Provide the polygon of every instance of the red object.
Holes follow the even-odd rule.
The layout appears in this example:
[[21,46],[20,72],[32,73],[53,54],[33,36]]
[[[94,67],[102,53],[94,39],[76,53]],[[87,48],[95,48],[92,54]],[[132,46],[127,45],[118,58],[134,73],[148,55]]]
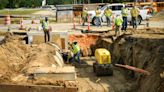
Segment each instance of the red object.
[[11,24],[11,20],[10,15],[7,15],[5,18],[5,23],[3,24],[7,25],[10,25]]
[[114,22],[114,14],[112,17],[113,22],[112,25],[112,29],[114,32],[114,25],[115,27]]
[[88,31],[90,31],[90,16],[88,16]]
[[73,19],[73,29],[76,29],[75,20],[75,16]]
[[49,27],[49,31],[52,31],[52,27],[50,25]]
[[115,64],[116,66],[123,67],[127,69],[135,71],[141,73],[148,75],[150,75],[150,72],[147,71],[142,69],[137,68],[132,66],[119,64]]

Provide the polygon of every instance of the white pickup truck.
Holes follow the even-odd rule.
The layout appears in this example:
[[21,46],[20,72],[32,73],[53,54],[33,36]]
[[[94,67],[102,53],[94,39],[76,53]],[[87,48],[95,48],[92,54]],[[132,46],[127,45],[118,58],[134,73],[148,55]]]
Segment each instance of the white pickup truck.
[[[106,22],[106,16],[105,18],[104,14],[105,8],[106,10],[108,6],[111,10],[112,8],[112,12],[115,17],[117,14],[121,14],[121,9],[126,5],[118,3],[117,3],[115,4],[109,4],[104,6],[100,8],[101,14],[100,14],[102,21],[102,22]],[[138,23],[141,24],[141,21],[146,19],[148,17],[147,12],[147,10],[140,9],[140,13],[138,17]],[[96,18],[95,17],[96,13],[95,15],[95,10],[90,10],[92,11],[88,11],[88,13],[90,17],[91,22],[93,25],[97,25],[98,22]],[[131,22],[131,19],[130,8],[127,9],[129,9],[128,13],[129,12],[128,16],[127,19],[128,17],[128,22]]]

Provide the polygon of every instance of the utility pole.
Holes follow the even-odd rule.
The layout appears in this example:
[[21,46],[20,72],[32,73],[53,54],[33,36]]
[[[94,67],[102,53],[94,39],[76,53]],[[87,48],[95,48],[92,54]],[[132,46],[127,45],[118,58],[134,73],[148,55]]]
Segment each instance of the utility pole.
[[46,0],[43,0],[42,2],[42,6],[45,6],[46,4]]

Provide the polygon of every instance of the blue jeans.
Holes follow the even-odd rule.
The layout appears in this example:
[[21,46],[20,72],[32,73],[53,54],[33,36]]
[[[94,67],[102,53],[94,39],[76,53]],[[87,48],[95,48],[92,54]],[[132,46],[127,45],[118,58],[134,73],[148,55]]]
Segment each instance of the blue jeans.
[[123,17],[123,21],[121,30],[122,30],[126,31],[127,27],[127,17]]
[[72,59],[74,60],[72,61],[77,61],[80,65],[80,51],[79,51],[75,54],[74,55]]
[[133,28],[135,28],[136,30],[137,26],[137,17],[132,17],[132,22]]
[[106,15],[107,25],[107,26],[111,26],[111,22],[110,17],[107,17]]
[[96,20],[99,22],[97,26],[101,26],[101,17],[96,17]]

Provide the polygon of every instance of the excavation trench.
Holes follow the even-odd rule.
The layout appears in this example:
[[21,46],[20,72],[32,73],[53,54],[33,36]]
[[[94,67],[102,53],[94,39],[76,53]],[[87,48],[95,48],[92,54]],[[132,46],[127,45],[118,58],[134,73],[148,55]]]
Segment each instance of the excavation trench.
[[[78,41],[82,49],[82,53],[84,53],[84,56],[91,55],[95,54],[94,53],[95,49],[100,48],[104,48],[108,49],[111,53],[112,57],[112,61],[113,65],[117,63],[118,64],[125,64],[139,68],[143,69],[150,72],[150,75],[146,75],[123,68],[114,66],[114,73],[116,69],[117,70],[118,70],[122,73],[117,76],[123,76],[126,79],[122,80],[121,79],[120,85],[124,86],[121,88],[115,84],[109,83],[113,88],[114,92],[163,92],[164,90],[164,64],[163,60],[164,52],[164,37],[163,33],[160,33],[164,30],[163,29],[157,30],[159,31],[152,34],[151,32],[154,32],[154,30],[150,30],[149,32],[140,32],[136,34],[130,35],[122,35],[117,38],[114,37],[109,35],[108,37],[103,38],[99,36],[87,35],[72,35],[71,38],[73,38],[77,41]],[[84,51],[83,48],[88,48]],[[91,43],[88,43],[90,39]],[[81,42],[82,39],[82,44]]]

